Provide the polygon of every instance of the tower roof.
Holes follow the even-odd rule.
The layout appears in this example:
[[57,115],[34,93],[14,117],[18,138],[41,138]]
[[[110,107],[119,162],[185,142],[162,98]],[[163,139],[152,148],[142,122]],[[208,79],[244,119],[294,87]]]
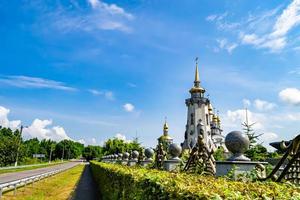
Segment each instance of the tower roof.
[[200,86],[200,82],[198,68],[198,58],[196,58],[196,64],[195,75],[194,86],[190,89],[190,93],[195,93],[199,92],[200,93],[204,93],[205,91],[205,89]]

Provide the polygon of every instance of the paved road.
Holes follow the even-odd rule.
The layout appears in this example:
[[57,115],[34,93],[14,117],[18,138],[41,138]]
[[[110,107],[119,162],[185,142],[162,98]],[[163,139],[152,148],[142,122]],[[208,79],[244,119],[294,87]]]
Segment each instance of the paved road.
[[67,169],[79,164],[81,163],[79,162],[67,162],[69,163],[60,164],[43,168],[40,168],[36,169],[10,173],[0,174],[0,184],[24,178],[32,176],[37,175],[55,170],[60,169]]
[[78,184],[75,191],[74,195],[72,198],[72,200],[94,200],[101,199],[98,194],[97,187],[97,186],[93,179],[91,169],[89,164],[88,163],[85,167]]

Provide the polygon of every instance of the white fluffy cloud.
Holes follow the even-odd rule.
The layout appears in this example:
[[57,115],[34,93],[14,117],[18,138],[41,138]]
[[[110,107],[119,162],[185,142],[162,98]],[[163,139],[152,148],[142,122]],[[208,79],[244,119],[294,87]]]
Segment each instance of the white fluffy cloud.
[[263,35],[259,35],[254,33],[248,34],[242,34],[241,37],[243,43],[253,45],[259,48],[267,48],[273,51],[277,51],[280,50],[286,46],[287,42],[287,36],[288,32],[299,24],[300,20],[300,1],[298,0],[293,0],[291,4],[290,4],[284,9],[280,15],[276,17],[276,20],[274,25],[272,31]]
[[[227,111],[224,121],[224,125],[231,128],[236,128],[241,129],[241,124],[245,122],[246,120],[246,111],[243,109],[239,109],[233,111],[229,110]],[[249,125],[250,124],[255,123],[253,128],[261,130],[265,127],[263,125],[266,120],[266,118],[263,114],[251,112],[249,109],[247,112]]]
[[0,126],[8,128],[11,128],[13,130],[17,129],[21,124],[21,121],[19,120],[9,121],[8,116],[8,115],[10,112],[10,110],[4,107],[0,106]]
[[262,111],[267,111],[271,110],[276,107],[276,104],[266,101],[258,99],[257,99],[255,100],[254,101],[254,105],[257,110]]
[[80,9],[75,10],[65,9],[60,9],[56,11],[51,13],[49,20],[53,27],[63,32],[80,31],[84,31],[89,33],[93,33],[97,34],[98,30],[112,31],[114,30],[128,33],[132,32],[132,28],[128,25],[130,21],[134,19],[134,16],[121,7],[115,4],[110,4],[100,0],[87,0],[88,5],[90,9],[84,12]]
[[130,112],[134,111],[135,108],[133,104],[129,103],[127,103],[123,105],[124,110],[128,112]]
[[273,141],[278,138],[278,135],[276,133],[270,132],[264,132],[262,136],[260,136],[260,139],[263,141]]
[[127,143],[133,142],[132,141],[127,139],[125,135],[120,133],[117,133],[115,136],[115,138],[122,140]]
[[300,90],[296,88],[287,88],[279,92],[279,97],[282,101],[292,105],[300,105]]
[[[292,35],[288,35],[291,31],[300,24],[300,0],[294,0],[283,9],[281,5],[276,8],[259,13],[248,13],[247,17],[246,17],[239,22],[230,22],[231,15],[226,12],[226,13],[219,15],[209,15],[206,19],[207,21],[215,23],[218,29],[220,29],[223,31],[228,31],[238,36],[236,44],[239,45],[241,44],[254,46],[256,48],[261,48],[268,49],[272,52],[277,52],[281,50],[286,47],[289,41],[294,41],[288,37],[293,37]],[[289,43],[295,46],[296,44],[291,42]]]
[[82,138],[83,139],[79,139],[78,142],[85,145],[97,145],[97,141],[96,138],[92,138],[88,139],[87,140]]
[[58,126],[48,127],[52,125],[52,120],[45,120],[35,119],[29,127],[24,129],[24,137],[27,138],[35,138],[35,137],[39,139],[49,139],[53,140],[58,141],[66,139],[71,139],[66,133],[63,127]]
[[[57,141],[59,141],[65,139],[71,139],[66,133],[63,127],[59,126],[52,126],[51,128],[52,122],[52,120],[45,120],[35,119],[29,127],[25,127],[23,130],[23,136],[25,139],[38,137],[36,138],[41,139],[51,139]],[[10,113],[10,110],[4,107],[0,106],[0,126],[10,128],[14,130],[21,127],[21,121],[19,120],[10,121],[8,118],[8,114]]]

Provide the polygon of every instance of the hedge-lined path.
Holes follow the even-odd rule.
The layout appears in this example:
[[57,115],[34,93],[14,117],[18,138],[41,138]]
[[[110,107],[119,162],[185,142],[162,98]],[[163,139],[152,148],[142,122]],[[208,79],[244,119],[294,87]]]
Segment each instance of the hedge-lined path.
[[61,169],[69,169],[81,163],[79,162],[68,162],[66,163],[60,164],[52,166],[41,168],[30,170],[22,171],[18,172],[14,172],[2,174],[0,176],[0,184],[5,183],[16,180],[29,177],[56,170]]
[[88,163],[85,167],[78,184],[74,193],[74,195],[72,198],[72,200],[94,200],[101,199],[99,196],[97,189],[97,186],[94,180],[93,179],[90,165]]

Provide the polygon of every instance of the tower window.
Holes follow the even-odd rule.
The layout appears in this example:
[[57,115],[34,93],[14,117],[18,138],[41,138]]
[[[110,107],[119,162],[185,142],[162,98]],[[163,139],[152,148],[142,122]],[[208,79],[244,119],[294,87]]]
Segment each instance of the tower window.
[[206,120],[208,126],[209,124],[209,118],[207,113],[206,115]]
[[195,122],[194,117],[194,113],[191,113],[191,125],[194,125],[194,120]]

